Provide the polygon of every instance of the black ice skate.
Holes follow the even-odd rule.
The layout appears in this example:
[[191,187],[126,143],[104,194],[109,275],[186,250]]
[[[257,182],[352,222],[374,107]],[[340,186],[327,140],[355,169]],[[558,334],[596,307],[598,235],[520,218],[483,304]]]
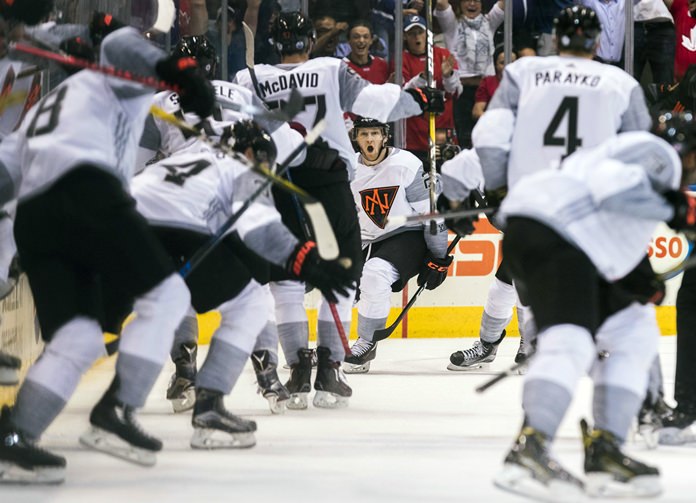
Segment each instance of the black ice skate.
[[345,364],[344,367],[345,373],[350,374],[367,373],[370,368],[370,363],[376,356],[377,343],[359,337],[358,339],[351,348],[351,354],[347,355],[344,360]]
[[318,346],[317,351],[318,361],[316,378],[314,384],[314,388],[316,391],[313,401],[313,406],[323,408],[342,408],[348,406],[349,399],[352,395],[352,391],[341,368],[341,362],[331,360],[331,351],[327,348]]
[[500,343],[506,335],[506,331],[504,329],[499,339],[495,343],[490,343],[480,340],[475,342],[471,348],[461,351],[457,351],[451,354],[450,359],[450,363],[447,367],[448,370],[459,371],[464,371],[482,368],[495,359],[498,347]]
[[180,356],[174,360],[175,366],[175,371],[172,375],[170,381],[167,391],[166,398],[171,402],[173,410],[176,413],[187,411],[193,408],[195,401],[195,379],[197,371],[196,363],[197,347],[196,343],[185,343],[180,345]]
[[276,364],[270,362],[270,353],[265,350],[252,352],[251,359],[257,377],[258,391],[262,396],[268,400],[270,409],[273,414],[283,414],[286,408],[287,402],[290,397],[289,391],[280,381],[277,372],[277,368]]
[[117,389],[117,378],[109,389],[93,409],[90,415],[91,428],[80,437],[80,442],[84,445],[113,456],[144,466],[153,466],[156,462],[156,453],[162,449],[162,442],[143,431],[135,418],[135,409],[120,402],[114,397]]
[[13,426],[9,419],[10,411],[9,407],[4,406],[0,415],[0,483],[35,484],[55,484],[64,482],[66,462],[65,458],[53,454],[36,446],[33,442],[27,440],[21,432]]
[[0,351],[0,385],[15,385],[19,383],[19,371],[21,367],[21,360],[2,351]]
[[672,413],[662,419],[661,427],[658,431],[659,439],[659,443],[663,445],[683,445],[687,443],[692,443],[696,442],[696,415],[686,414],[677,410],[673,410]]
[[654,401],[648,396],[644,402],[638,414],[637,423],[637,433],[643,439],[648,449],[655,449],[659,443],[660,431],[663,425],[663,420],[670,416],[675,411],[663,400],[662,395]]
[[299,361],[290,367],[291,372],[290,379],[286,382],[285,386],[290,394],[290,398],[287,404],[287,408],[295,410],[299,410],[306,409],[308,405],[307,397],[311,390],[311,382],[312,360],[313,351],[309,349],[300,349],[298,352]]
[[494,480],[494,484],[501,489],[542,501],[556,503],[561,501],[566,502],[572,502],[581,501],[583,497],[583,483],[563,468],[549,453],[549,442],[545,435],[530,427],[524,425],[522,430],[504,461],[504,467]]
[[659,472],[657,468],[649,466],[625,455],[620,449],[619,442],[613,434],[605,430],[590,429],[586,421],[582,419],[581,426],[585,455],[584,469],[587,477],[586,492],[592,497],[653,497],[659,495],[662,491],[659,479]]
[[[317,358],[316,349],[310,348],[311,354],[311,364],[312,368],[316,368],[317,364]],[[291,367],[287,363],[283,365],[283,369],[289,370]]]
[[250,420],[246,420],[229,412],[224,406],[222,392],[201,388],[196,391],[196,400],[192,420],[194,431],[190,444],[193,449],[214,449],[247,448],[254,446],[256,442],[254,434],[257,428],[256,423]]

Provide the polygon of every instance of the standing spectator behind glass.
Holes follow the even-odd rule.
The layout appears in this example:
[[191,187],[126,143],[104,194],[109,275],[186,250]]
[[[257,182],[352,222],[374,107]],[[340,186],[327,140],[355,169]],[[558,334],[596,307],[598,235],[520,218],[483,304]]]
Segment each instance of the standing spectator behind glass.
[[534,26],[539,33],[539,38],[537,42],[537,55],[541,56],[558,55],[557,45],[554,39],[553,32],[554,20],[563,9],[577,3],[573,0],[528,0],[528,7],[530,11],[528,17],[532,17]]
[[674,20],[677,44],[675,51],[674,73],[675,81],[681,81],[689,65],[696,64],[696,29],[696,0],[664,0],[665,5],[669,8]]
[[[226,31],[228,48],[227,52],[228,72],[228,78],[231,79],[237,71],[246,68],[245,53],[245,41],[242,26],[243,14],[240,9],[235,9],[232,5],[228,4],[227,17],[227,26]],[[222,8],[218,9],[214,26],[209,28],[205,35],[209,39],[221,59],[222,57],[222,43],[221,39],[222,21]],[[216,78],[221,78],[221,65],[218,66]],[[252,3],[261,3],[257,0]]]
[[[403,53],[403,60],[402,73],[406,88],[421,87],[426,85],[424,74],[426,61],[426,28],[425,19],[419,16],[410,16],[404,20],[404,28],[406,49]],[[445,90],[445,109],[443,113],[436,117],[436,129],[450,129],[454,128],[453,109],[453,103],[462,88],[457,75],[457,62],[451,53],[447,49],[435,46],[433,66],[434,70],[433,81],[436,88]],[[429,123],[427,113],[407,119],[406,126],[406,148],[425,163],[427,159],[429,132]]]
[[[504,44],[500,44],[496,46],[494,54],[495,75],[491,76],[487,76],[483,78],[476,92],[474,106],[472,111],[472,115],[475,120],[479,119],[486,109],[502,78],[504,67],[505,69]],[[517,53],[513,52],[511,56],[511,63],[517,59]]]
[[389,72],[388,65],[385,59],[371,55],[370,50],[375,40],[371,26],[366,20],[356,20],[350,26],[348,30],[348,43],[350,51],[343,59],[356,73],[369,82],[376,84],[383,84],[389,79]]
[[[589,7],[595,11],[599,19],[602,26],[599,45],[594,59],[601,62],[623,68],[624,64],[624,55],[623,51],[625,40],[625,0],[582,0],[582,5]],[[636,5],[640,0],[630,0]]]
[[662,0],[641,0],[634,8],[634,77],[640,81],[645,67],[649,65],[652,76],[651,83],[664,84],[672,84],[674,80],[674,68],[676,35],[672,16]]
[[482,14],[481,0],[455,0],[454,8],[445,0],[437,0],[435,15],[443,31],[447,48],[453,53],[457,61],[459,69],[457,73],[462,85],[462,90],[454,108],[454,118],[459,144],[464,148],[471,147],[471,131],[474,125],[472,113],[476,91],[483,77],[494,74],[493,65],[493,55],[494,49],[493,34],[504,19],[504,4],[501,0],[494,5],[488,14]]
[[332,57],[336,56],[336,51],[340,35],[347,30],[348,26],[347,22],[337,22],[330,14],[318,15],[314,21],[314,26],[316,34],[316,39],[311,54],[311,58],[322,57]]

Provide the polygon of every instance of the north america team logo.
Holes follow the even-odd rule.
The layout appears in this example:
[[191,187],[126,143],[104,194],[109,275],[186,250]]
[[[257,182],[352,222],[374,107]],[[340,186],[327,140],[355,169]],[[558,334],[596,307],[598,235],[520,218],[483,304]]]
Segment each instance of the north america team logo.
[[388,187],[382,187],[366,189],[360,191],[361,201],[362,207],[367,215],[379,228],[384,229],[386,225],[388,216],[399,188],[399,186],[390,186]]

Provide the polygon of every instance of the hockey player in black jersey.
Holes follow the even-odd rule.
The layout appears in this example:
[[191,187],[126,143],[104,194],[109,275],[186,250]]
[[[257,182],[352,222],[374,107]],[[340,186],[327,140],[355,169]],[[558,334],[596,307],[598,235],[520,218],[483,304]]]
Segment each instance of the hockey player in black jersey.
[[[342,255],[350,259],[352,276],[357,280],[362,269],[362,257],[359,226],[349,182],[354,177],[355,157],[343,120],[343,111],[377,118],[383,122],[420,114],[425,110],[443,111],[442,95],[438,90],[420,89],[403,90],[394,84],[374,85],[362,79],[341,60],[327,57],[309,59],[314,40],[314,31],[310,21],[298,12],[285,12],[280,14],[275,22],[272,35],[274,44],[281,56],[281,65],[256,65],[253,72],[244,69],[236,74],[235,81],[253,91],[272,108],[280,107],[295,88],[304,98],[304,108],[293,120],[298,131],[308,131],[321,120],[328,122],[319,142],[307,151],[307,161],[289,171],[289,178],[322,202],[334,229]],[[310,391],[311,355],[308,349],[308,326],[304,300],[304,285],[279,274],[271,287],[276,301],[276,315],[281,344],[292,374],[287,386],[294,395],[288,407],[307,408],[307,396]],[[314,387],[317,392],[313,402],[316,407],[345,407],[352,393],[340,367],[345,355],[336,322],[327,303],[322,301],[319,307],[318,322],[318,369]],[[309,232],[291,197],[276,193],[278,206],[288,227],[304,240]],[[353,293],[347,297],[339,297],[336,309],[345,333],[349,332]]]

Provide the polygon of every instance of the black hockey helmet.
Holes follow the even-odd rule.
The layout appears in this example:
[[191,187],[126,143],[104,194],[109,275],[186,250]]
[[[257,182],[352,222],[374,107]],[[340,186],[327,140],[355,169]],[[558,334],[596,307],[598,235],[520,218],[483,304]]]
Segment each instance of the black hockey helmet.
[[291,12],[281,12],[275,20],[271,33],[274,45],[280,54],[287,54],[300,53],[309,51],[311,41],[315,40],[315,33],[311,21],[298,11]]
[[388,140],[390,133],[390,128],[389,124],[380,121],[376,119],[365,117],[359,117],[353,121],[353,127],[351,137],[353,141],[357,141],[357,134],[359,129],[364,128],[381,128],[384,137]]
[[54,5],[53,0],[0,0],[0,16],[9,21],[24,23],[30,26],[35,25],[48,18],[49,14],[53,11]]
[[[97,57],[90,40],[80,36],[76,36],[65,39],[60,43],[59,48],[62,52],[70,56],[93,63],[96,61]],[[60,65],[64,71],[71,75],[81,70],[80,67],[69,65]]]
[[231,126],[226,128],[221,138],[221,143],[226,143],[230,145],[234,151],[238,152],[243,154],[248,148],[252,149],[255,160],[261,164],[265,164],[269,167],[274,164],[277,156],[277,149],[275,144],[269,133],[255,122],[247,119],[236,122]]
[[218,61],[218,57],[215,49],[209,40],[204,36],[198,34],[193,36],[183,36],[178,43],[171,54],[182,57],[191,57],[195,59],[200,67],[205,73],[207,78],[211,79],[215,78]]
[[561,11],[554,21],[554,31],[559,50],[567,50],[591,53],[594,48],[602,29],[601,24],[594,10],[584,6],[575,5],[566,8]]

